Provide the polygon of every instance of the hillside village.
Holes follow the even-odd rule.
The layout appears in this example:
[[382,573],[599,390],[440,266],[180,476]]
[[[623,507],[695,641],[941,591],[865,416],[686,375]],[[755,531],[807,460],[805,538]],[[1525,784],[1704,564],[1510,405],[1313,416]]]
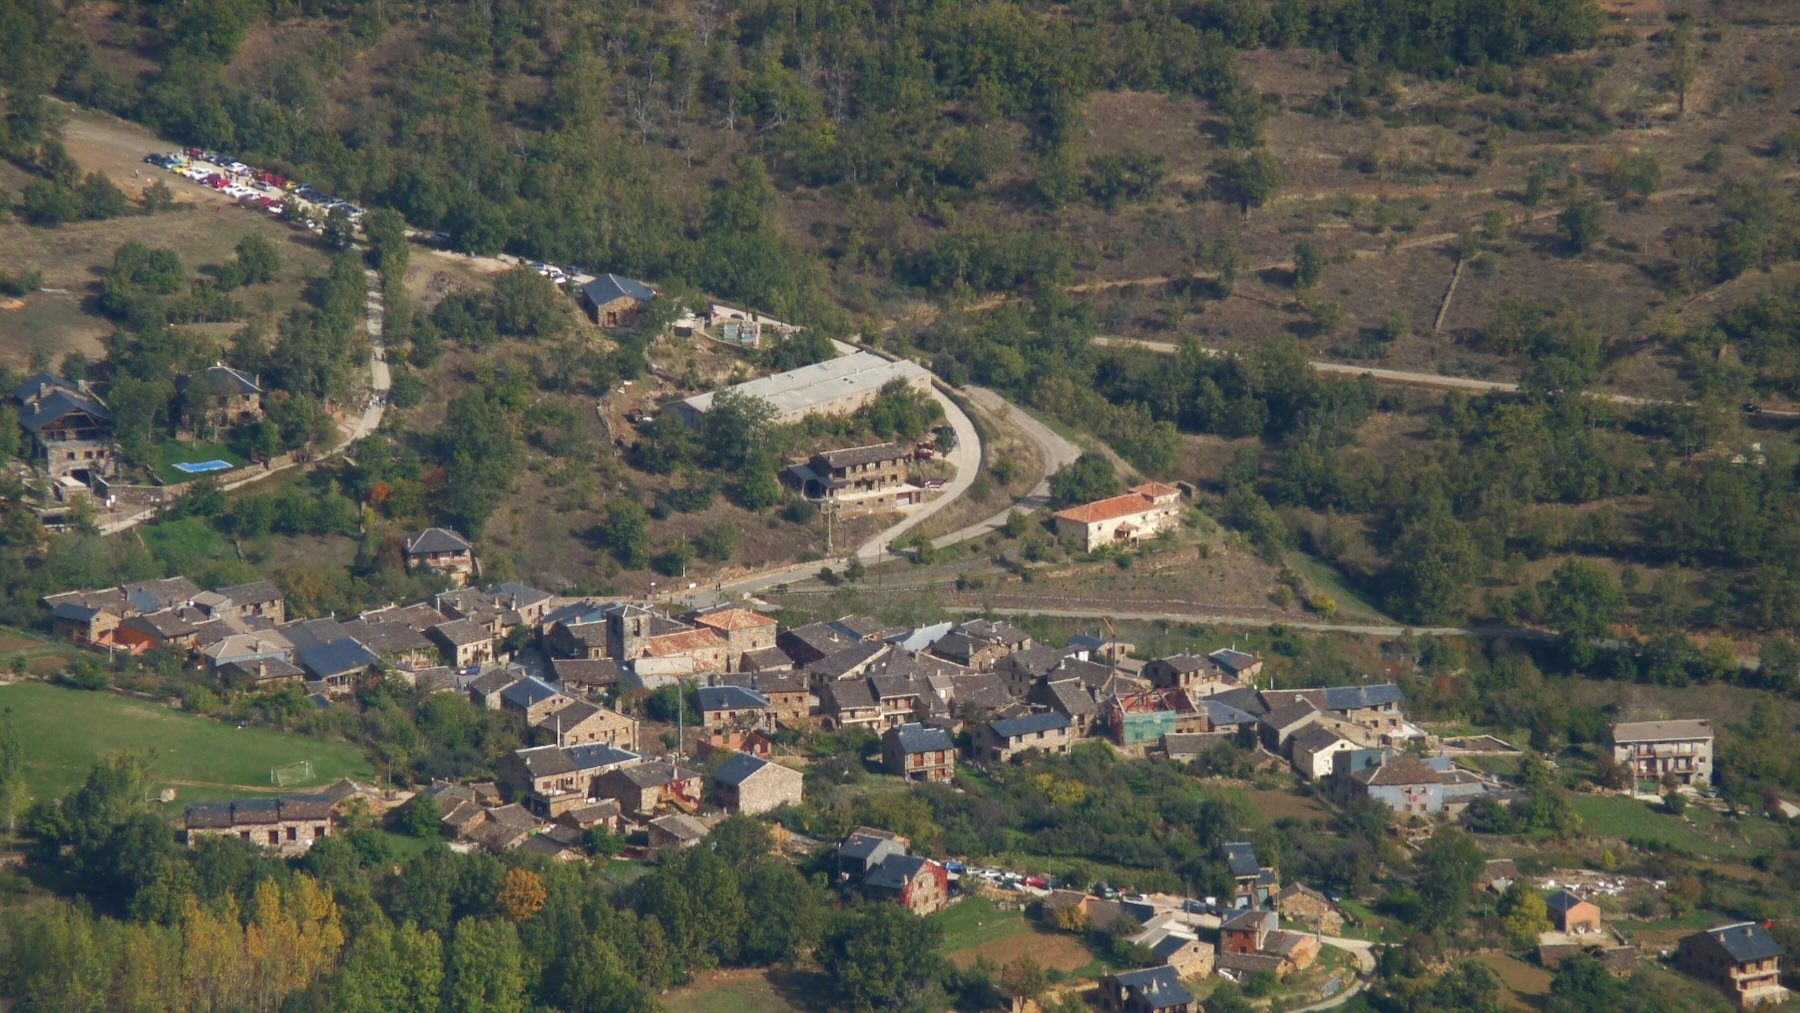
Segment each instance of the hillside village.
[[[1367,945],[1337,936],[1359,919],[1336,892],[1285,879],[1246,842],[1222,842],[1212,858],[1232,890],[1207,896],[1131,891],[1129,882],[1075,890],[1035,869],[979,867],[962,856],[923,852],[895,832],[859,826],[840,841],[819,841],[786,826],[804,800],[818,737],[857,734],[871,744],[868,761],[901,785],[958,785],[960,770],[1023,766],[1097,747],[1130,762],[1206,766],[1217,753],[1290,769],[1296,786],[1342,806],[1378,804],[1401,839],[1420,842],[1473,805],[1521,803],[1529,792],[1471,761],[1518,750],[1504,742],[1444,738],[1408,720],[1404,691],[1392,682],[1279,690],[1263,678],[1264,658],[1237,649],[1142,658],[1131,643],[1100,636],[1047,645],[1007,622],[976,619],[907,629],[855,615],[790,627],[749,608],[727,605],[672,614],[655,602],[562,598],[518,583],[464,588],[343,618],[289,619],[283,594],[268,582],[204,589],[181,577],[50,595],[42,603],[55,634],[93,652],[175,655],[226,692],[270,692],[293,687],[324,709],[384,682],[427,694],[453,694],[519,723],[529,744],[502,756],[487,779],[431,782],[397,792],[344,781],[324,791],[187,804],[180,828],[188,848],[219,835],[292,857],[333,835],[347,803],[395,811],[426,805],[449,848],[586,863],[595,850],[654,863],[698,844],[732,815],[775,820],[781,850],[804,862],[830,854],[835,887],[927,917],[976,896],[1032,905],[1050,927],[1106,929],[1161,962],[1102,976],[1096,1001],[1103,1010],[1198,1009],[1185,981],[1281,979],[1307,971],[1326,947],[1348,947],[1361,963]],[[1715,737],[1703,719],[1620,723],[1611,730],[1613,760],[1629,772],[1625,790],[1699,791],[1707,785]],[[1745,1005],[1784,1001],[1779,946],[1755,923],[1716,926],[1682,941],[1673,964]],[[1645,958],[1583,895],[1598,887],[1544,880],[1549,925],[1538,948],[1547,966],[1583,953],[1625,977]],[[470,544],[454,532],[431,528],[406,539],[413,564],[468,581]],[[1480,881],[1504,893],[1520,875],[1499,859]],[[673,691],[680,709],[673,722],[646,707],[658,691]]]

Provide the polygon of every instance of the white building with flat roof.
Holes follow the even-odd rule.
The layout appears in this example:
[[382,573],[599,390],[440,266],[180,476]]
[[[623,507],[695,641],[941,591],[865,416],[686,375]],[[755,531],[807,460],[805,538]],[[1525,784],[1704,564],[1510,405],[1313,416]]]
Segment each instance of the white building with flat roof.
[[[872,402],[886,384],[898,379],[923,392],[929,392],[931,380],[929,372],[911,361],[886,359],[867,351],[859,352],[742,383],[726,389],[737,393],[766,400],[776,408],[775,423],[795,423],[809,414],[836,415],[851,413]],[[676,402],[672,407],[684,421],[692,427],[709,411],[717,392],[708,392]]]

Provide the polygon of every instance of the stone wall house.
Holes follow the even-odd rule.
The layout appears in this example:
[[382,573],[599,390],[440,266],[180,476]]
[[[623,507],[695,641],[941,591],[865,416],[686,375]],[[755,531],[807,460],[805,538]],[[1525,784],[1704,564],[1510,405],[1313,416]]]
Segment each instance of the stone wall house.
[[601,744],[632,751],[638,749],[639,723],[635,718],[588,701],[572,700],[562,707],[549,710],[530,722],[534,727],[553,735],[557,745],[570,746]]
[[600,800],[599,781],[606,773],[641,763],[642,757],[628,750],[601,744],[567,746],[548,745],[517,750],[501,758],[495,769],[509,797],[544,818],[555,818],[566,812]]
[[701,726],[708,730],[766,728],[773,724],[771,702],[760,693],[739,685],[701,686],[695,690]]
[[696,810],[704,799],[703,777],[701,773],[664,761],[652,761],[607,771],[596,780],[595,797],[615,799],[628,816],[647,818],[670,806],[689,812]]
[[444,663],[459,670],[494,661],[495,656],[493,636],[488,630],[471,620],[459,619],[444,622],[432,627],[425,635],[438,646]]
[[939,863],[919,856],[905,855],[889,855],[862,877],[863,891],[874,898],[893,900],[918,916],[928,915],[944,908],[949,903],[949,882],[947,869]]
[[257,422],[263,418],[263,391],[256,377],[221,363],[216,363],[198,373],[184,378],[178,386],[183,406],[183,421],[189,428],[214,432]]
[[883,765],[889,772],[912,781],[931,782],[948,782],[954,778],[956,746],[950,736],[944,729],[916,723],[909,723],[887,729],[882,736]]
[[271,799],[242,799],[229,802],[192,804],[186,807],[184,818],[187,845],[192,848],[205,836],[236,837],[258,847],[286,854],[302,853],[333,832],[334,818],[330,800],[326,796],[297,794]]
[[609,328],[624,326],[655,299],[655,292],[643,282],[609,273],[599,276],[581,287],[578,300],[593,322],[602,327]]
[[573,704],[574,700],[558,692],[555,688],[535,677],[526,677],[507,687],[500,694],[501,709],[518,712],[523,715],[528,725],[537,725],[549,716]]
[[458,587],[466,585],[472,577],[474,570],[473,545],[460,534],[449,529],[433,527],[409,535],[405,541],[404,552],[409,568],[427,570],[445,575]]
[[1020,753],[1033,749],[1054,755],[1067,754],[1072,745],[1073,739],[1070,720],[1065,715],[1052,711],[996,721],[976,728],[971,737],[971,752],[979,761],[1004,764]]
[[1302,884],[1290,884],[1276,896],[1276,909],[1282,918],[1292,922],[1303,924],[1317,932],[1327,935],[1339,935],[1346,923],[1342,911],[1323,894]]
[[802,801],[804,777],[801,772],[774,762],[739,752],[727,760],[714,771],[715,790],[714,796],[719,805],[732,813],[759,814],[787,805],[797,805]]
[[1173,966],[1162,965],[1139,970],[1105,975],[1099,984],[1097,1006],[1104,1013],[1195,1013],[1200,1006],[1182,983],[1180,974]]
[[710,628],[725,641],[729,649],[728,670],[735,671],[742,670],[741,660],[745,654],[775,649],[779,626],[774,619],[751,610],[740,608],[727,608],[688,614],[683,620],[698,628]]

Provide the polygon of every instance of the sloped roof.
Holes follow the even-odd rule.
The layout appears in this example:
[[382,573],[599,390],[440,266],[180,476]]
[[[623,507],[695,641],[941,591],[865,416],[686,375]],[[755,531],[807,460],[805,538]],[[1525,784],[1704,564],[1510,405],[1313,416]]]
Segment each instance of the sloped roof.
[[1206,711],[1213,725],[1227,725],[1231,726],[1254,723],[1258,720],[1256,716],[1216,698],[1204,698],[1196,702],[1198,706]]
[[864,883],[868,886],[883,889],[899,890],[904,888],[929,861],[921,857],[902,854],[895,854],[888,856],[865,874]]
[[705,628],[698,629],[686,628],[663,633],[652,633],[647,645],[648,654],[653,657],[667,657],[692,653],[696,651],[727,648],[728,644],[714,630]]
[[1234,877],[1247,877],[1259,874],[1262,867],[1253,846],[1246,842],[1226,842],[1219,845],[1219,851],[1226,862],[1229,870]]
[[800,772],[746,753],[736,753],[719,766],[713,773],[714,779],[723,784],[740,785],[752,777],[763,773],[770,768],[777,768],[776,775],[786,772],[796,779],[803,776]]
[[440,623],[431,628],[434,633],[453,646],[457,647],[474,645],[493,640],[492,634],[483,626],[469,619],[456,619]]
[[700,687],[695,691],[698,704],[702,711],[765,709],[771,705],[768,699],[758,692],[741,686],[730,685]]
[[692,779],[700,776],[697,772],[680,767],[665,761],[653,761],[609,772],[624,778],[637,787],[656,787],[679,781]]
[[650,821],[649,826],[669,835],[681,841],[696,841],[705,837],[710,831],[710,826],[691,816],[680,813],[674,813]]
[[19,412],[20,423],[26,430],[36,433],[48,425],[76,412],[88,414],[101,421],[110,423],[114,418],[106,405],[97,398],[75,391],[58,387],[42,398],[27,403]]
[[1680,719],[1621,723],[1614,725],[1612,734],[1614,743],[1694,740],[1711,739],[1714,735],[1710,721],[1706,719]]
[[1171,965],[1162,965],[1141,970],[1117,974],[1114,978],[1118,985],[1140,996],[1152,1010],[1193,1004],[1194,998],[1181,982],[1179,974]]
[[693,623],[726,631],[737,631],[769,627],[777,625],[776,620],[751,610],[742,608],[726,608],[697,614],[693,618]]
[[822,701],[841,711],[851,709],[874,708],[877,704],[866,679],[857,678],[828,683],[821,692]]
[[873,445],[827,451],[815,455],[831,468],[838,469],[907,458],[908,452],[893,443],[889,442]]
[[275,584],[267,580],[260,580],[251,582],[215,588],[216,592],[231,600],[234,604],[243,605],[261,604],[282,599],[283,594]]
[[944,729],[914,722],[901,725],[887,732],[896,739],[902,753],[909,754],[954,749],[954,743],[949,735]]
[[611,659],[552,659],[550,665],[554,676],[566,685],[603,686],[618,683],[620,672],[617,662]]
[[601,306],[622,298],[628,298],[647,303],[654,299],[655,294],[645,283],[626,277],[608,273],[599,276],[582,287],[581,292],[594,306]]
[[1027,734],[1068,728],[1071,723],[1067,715],[1051,711],[1014,718],[1007,718],[992,722],[989,726],[995,734],[1005,738],[1011,738]]
[[1208,655],[1208,659],[1234,674],[1240,674],[1245,670],[1260,662],[1261,658],[1254,654],[1240,651],[1230,648],[1222,648]]
[[1708,929],[1704,932],[1718,942],[1735,961],[1742,962],[1756,961],[1785,955],[1785,948],[1761,925],[1754,922],[1744,922]]
[[1278,922],[1275,912],[1253,907],[1241,910],[1224,920],[1220,926],[1220,931],[1266,931],[1274,929]]
[[468,684],[468,689],[472,692],[485,696],[499,692],[519,681],[522,677],[507,668],[493,668],[479,675]]
[[1544,900],[1548,910],[1565,915],[1576,906],[1585,902],[1582,898],[1565,889],[1556,891]]
[[555,698],[562,695],[553,687],[534,676],[529,676],[506,687],[500,694],[503,701],[521,709]]
[[405,550],[410,555],[440,552],[454,552],[469,551],[472,547],[471,543],[459,533],[449,529],[438,527],[431,527],[410,535],[406,540]]
[[40,372],[27,377],[9,391],[13,399],[22,402],[38,395],[39,391],[45,388],[79,391],[78,385],[61,377],[44,372]]
[[262,394],[262,389],[254,377],[232,367],[218,363],[184,379],[181,386],[184,391],[198,385],[205,393],[215,396]]
[[360,644],[348,637],[329,643],[298,648],[298,660],[301,667],[319,679],[372,667],[378,664],[378,659]]
[[1441,774],[1415,758],[1408,756],[1396,756],[1380,766],[1357,771],[1352,776],[1370,786],[1426,784],[1441,783]]
[[1124,494],[1068,508],[1054,514],[1057,519],[1083,524],[1089,524],[1126,517],[1146,512],[1157,507],[1149,497],[1137,492],[1129,492]]

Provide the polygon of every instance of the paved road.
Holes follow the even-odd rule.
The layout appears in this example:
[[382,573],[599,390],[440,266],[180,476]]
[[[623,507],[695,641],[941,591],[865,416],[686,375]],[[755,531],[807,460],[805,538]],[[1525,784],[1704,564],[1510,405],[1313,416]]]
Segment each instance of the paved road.
[[[1378,383],[1427,387],[1438,389],[1455,389],[1479,392],[1517,393],[1521,387],[1516,383],[1420,372],[1388,369],[1313,359],[1309,364],[1318,372],[1356,377],[1367,374]],[[1094,339],[1097,345],[1121,347],[1135,346],[1160,354],[1175,354],[1180,350],[1178,345],[1118,337],[1101,336]],[[1676,400],[1650,398],[1594,391],[1592,395],[1616,404],[1634,407],[1686,403]],[[1800,418],[1800,411],[1764,409],[1758,414],[1782,418]],[[1216,348],[1202,348],[1203,353],[1212,356],[1226,356],[1234,353]]]
[[1311,1013],[1315,1011],[1331,1009],[1342,1005],[1367,987],[1368,981],[1376,966],[1372,944],[1366,941],[1346,938],[1321,936],[1320,940],[1324,944],[1347,950],[1356,961],[1362,976],[1355,980],[1331,997],[1300,1009],[1295,1013]]
[[1022,499],[991,517],[935,539],[934,546],[942,548],[984,535],[1001,527],[1014,509],[1028,514],[1049,504],[1049,478],[1056,470],[1075,461],[1080,455],[1081,449],[1056,433],[1030,414],[1013,406],[996,392],[986,388],[970,386],[962,389],[970,400],[1015,426],[1038,447],[1043,458],[1044,476]]

